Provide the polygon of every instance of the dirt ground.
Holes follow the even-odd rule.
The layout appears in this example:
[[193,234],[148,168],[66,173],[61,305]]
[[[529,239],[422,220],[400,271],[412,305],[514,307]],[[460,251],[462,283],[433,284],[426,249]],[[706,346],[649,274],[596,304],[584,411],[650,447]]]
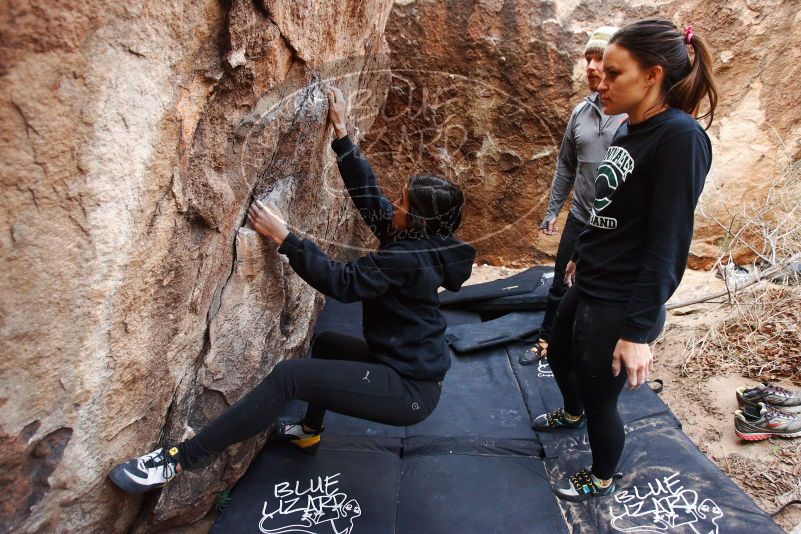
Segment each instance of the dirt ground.
[[[743,442],[733,432],[733,413],[737,408],[735,389],[742,385],[753,386],[757,383],[729,370],[704,379],[696,374],[685,375],[681,367],[686,342],[695,329],[703,331],[726,314],[727,305],[717,303],[696,305],[671,311],[665,332],[654,348],[656,357],[655,376],[664,379],[665,387],[662,398],[682,422],[684,431],[715,464],[726,473],[767,512],[772,513],[788,500],[801,497],[801,440],[774,439],[758,442]],[[711,273],[688,270],[680,287],[672,301],[681,301],[724,288],[723,282]],[[788,532],[801,523],[801,505],[790,505],[774,518]],[[776,384],[791,389],[799,389],[791,383],[781,381]]]
[[[685,432],[708,458],[727,474],[768,513],[772,513],[791,498],[801,498],[801,440],[774,439],[750,443],[742,442],[735,434],[733,428],[734,412],[737,408],[735,389],[740,385],[754,386],[758,383],[733,372],[714,373],[707,378],[692,374],[686,375],[682,365],[686,342],[694,332],[702,332],[725,315],[727,307],[719,301],[715,303],[688,306],[670,312],[664,333],[654,346],[656,361],[652,378],[660,378],[665,382],[662,397],[682,423]],[[679,302],[724,289],[723,281],[712,273],[688,270],[671,302]],[[523,270],[482,265],[474,267],[473,274],[466,284],[478,283],[510,276]],[[801,505],[790,505],[773,519],[789,533],[801,523]],[[777,382],[781,386],[797,390],[791,383]],[[801,533],[801,527],[794,531]]]

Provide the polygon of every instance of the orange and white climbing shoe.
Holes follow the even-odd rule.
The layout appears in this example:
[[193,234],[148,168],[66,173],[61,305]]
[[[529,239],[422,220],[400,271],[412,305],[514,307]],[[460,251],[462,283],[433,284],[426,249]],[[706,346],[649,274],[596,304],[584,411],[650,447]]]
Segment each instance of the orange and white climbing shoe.
[[320,434],[324,431],[324,427],[318,431],[310,433],[303,428],[302,420],[294,421],[285,421],[279,420],[276,425],[273,437],[274,440],[288,442],[295,446],[305,453],[312,454],[316,452],[320,442]]

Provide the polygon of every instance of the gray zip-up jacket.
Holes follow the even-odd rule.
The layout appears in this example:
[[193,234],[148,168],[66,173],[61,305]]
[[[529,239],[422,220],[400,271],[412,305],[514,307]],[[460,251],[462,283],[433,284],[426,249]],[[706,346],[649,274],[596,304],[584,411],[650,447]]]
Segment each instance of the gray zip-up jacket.
[[595,195],[595,183],[597,167],[603,160],[606,151],[611,144],[614,135],[620,126],[627,118],[626,114],[608,116],[603,113],[599,94],[595,92],[582,100],[574,109],[568,122],[560,148],[546,215],[540,227],[544,228],[550,220],[557,217],[572,188],[575,187],[570,213],[583,223],[587,222]]

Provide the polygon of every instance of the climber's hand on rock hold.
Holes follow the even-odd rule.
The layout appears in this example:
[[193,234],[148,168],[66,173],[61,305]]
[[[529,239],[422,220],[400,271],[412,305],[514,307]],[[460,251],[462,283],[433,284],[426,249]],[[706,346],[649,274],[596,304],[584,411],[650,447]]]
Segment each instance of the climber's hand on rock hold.
[[328,120],[333,126],[337,138],[341,138],[347,135],[346,126],[346,103],[345,98],[341,90],[336,87],[332,86],[326,89],[326,94],[328,99],[329,107]]
[[289,232],[285,222],[278,213],[276,208],[264,204],[260,201],[256,200],[251,205],[248,212],[248,220],[253,228],[262,235],[274,241],[277,245],[281,245]]

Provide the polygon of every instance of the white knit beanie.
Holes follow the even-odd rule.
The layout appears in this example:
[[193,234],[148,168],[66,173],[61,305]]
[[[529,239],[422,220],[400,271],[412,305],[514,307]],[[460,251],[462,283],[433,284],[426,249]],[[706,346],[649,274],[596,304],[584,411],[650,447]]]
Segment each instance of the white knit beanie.
[[585,47],[584,53],[597,52],[603,54],[608,43],[612,36],[620,28],[611,26],[603,26],[595,30]]

